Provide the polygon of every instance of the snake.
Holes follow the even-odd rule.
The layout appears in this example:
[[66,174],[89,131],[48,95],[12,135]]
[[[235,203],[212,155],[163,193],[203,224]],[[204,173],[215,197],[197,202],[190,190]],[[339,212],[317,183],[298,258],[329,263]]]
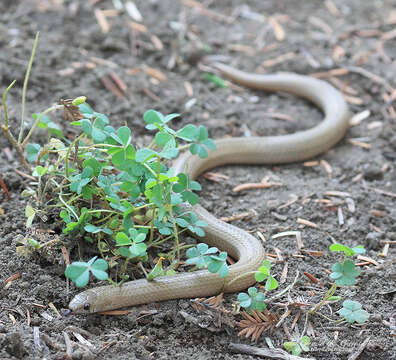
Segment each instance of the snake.
[[[324,114],[323,120],[312,128],[290,134],[273,136],[255,137],[257,136],[223,138],[215,141],[216,149],[209,151],[209,157],[202,159],[186,151],[174,163],[175,173],[185,172],[193,180],[204,172],[217,166],[228,164],[280,164],[304,161],[327,151],[343,138],[349,126],[350,112],[341,92],[325,81],[313,77],[292,73],[258,74],[245,72],[222,63],[211,64],[221,75],[237,84],[257,90],[286,92],[306,99],[318,107]],[[109,285],[96,287],[78,293],[69,304],[69,309],[74,313],[88,314],[165,300],[185,298],[200,298],[217,295],[222,292],[231,293],[243,290],[255,283],[254,273],[261,266],[265,256],[265,251],[261,241],[242,229],[220,220],[197,203],[192,208],[199,220],[206,222],[204,242],[227,252],[236,262],[229,266],[229,272],[225,279],[207,270],[199,270],[158,277],[151,281],[140,279],[126,282],[120,286]]]

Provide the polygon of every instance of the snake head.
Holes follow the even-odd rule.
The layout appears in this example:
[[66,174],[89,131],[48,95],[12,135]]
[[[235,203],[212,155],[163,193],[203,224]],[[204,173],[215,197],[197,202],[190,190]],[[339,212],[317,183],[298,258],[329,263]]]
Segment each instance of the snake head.
[[93,305],[95,302],[96,294],[92,291],[88,290],[80,293],[75,296],[69,304],[69,308],[73,313],[84,314],[94,313],[95,309]]

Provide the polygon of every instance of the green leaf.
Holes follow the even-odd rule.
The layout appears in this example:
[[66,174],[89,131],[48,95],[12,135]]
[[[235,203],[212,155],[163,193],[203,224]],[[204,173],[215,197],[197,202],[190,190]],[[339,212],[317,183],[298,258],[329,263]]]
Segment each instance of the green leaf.
[[158,154],[155,151],[147,148],[142,148],[144,149],[140,149],[136,152],[135,159],[138,163],[142,163],[156,156]]
[[48,171],[48,167],[43,167],[39,165],[35,167],[33,172],[32,175],[35,176],[41,177],[41,176],[45,175]]
[[91,272],[97,279],[101,280],[105,280],[109,277],[106,271],[108,267],[107,263],[102,259],[98,259],[95,257],[86,262],[74,262],[67,267],[65,271],[65,276],[70,279],[75,283],[77,287],[83,287],[88,283],[89,279],[89,273]]
[[89,115],[94,113],[94,112],[88,103],[85,102],[81,104],[77,107],[79,107],[79,111],[83,114],[87,114]]
[[266,291],[268,291],[276,289],[278,287],[278,283],[276,279],[271,276],[270,275],[266,282],[265,287]]
[[129,128],[125,126],[118,128],[117,134],[121,141],[124,146],[124,147],[128,145],[130,141],[130,138],[131,132]]
[[193,141],[198,140],[199,135],[199,131],[197,127],[195,125],[189,124],[176,132],[176,136],[184,140],[189,141]]
[[83,167],[90,167],[92,170],[92,174],[93,176],[97,176],[99,175],[101,171],[103,166],[98,160],[93,157],[90,158],[83,161]]
[[108,277],[108,275],[106,271],[108,267],[108,265],[105,260],[101,259],[97,259],[92,265],[91,267],[91,271],[94,276],[99,280],[106,280]]
[[228,87],[227,83],[221,78],[213,74],[209,73],[204,73],[203,75],[203,79],[213,83],[218,87],[220,88],[224,88]]
[[26,223],[26,227],[29,228],[31,226],[36,214],[36,210],[31,206],[30,205],[26,205],[25,210],[25,215],[27,219]]
[[84,96],[79,96],[72,100],[72,105],[77,106],[81,105],[86,102],[86,97]]
[[356,277],[360,275],[360,270],[356,269],[356,268],[353,262],[349,260],[344,261],[346,262],[341,263],[337,262],[332,267],[333,272],[330,274],[330,278],[334,280],[337,285],[344,286],[348,286],[356,284]]
[[266,304],[264,303],[265,297],[265,296],[262,292],[258,292],[257,288],[251,286],[248,290],[248,294],[244,293],[240,293],[238,296],[238,301],[240,301],[240,306],[245,308],[248,313],[249,313],[253,310],[262,311],[266,308]]
[[301,354],[302,350],[299,345],[295,342],[286,342],[284,343],[283,344],[284,348],[289,352],[297,356]]
[[130,238],[124,233],[122,232],[120,232],[116,234],[116,240],[117,246],[121,246],[130,245],[132,242]]
[[154,110],[149,110],[147,111],[146,111],[143,117],[144,121],[148,124],[163,123],[164,117],[161,113]]
[[240,306],[246,308],[250,307],[252,301],[249,295],[245,293],[239,293],[237,299],[240,303]]
[[[29,143],[26,147],[27,157],[26,157],[28,162],[32,162],[32,163],[37,161],[38,155],[42,148],[39,144],[33,144]],[[44,159],[42,158],[41,160],[43,161]],[[48,159],[48,156],[47,157]]]
[[86,224],[88,225],[85,225],[84,230],[91,233],[96,233],[103,232],[110,235],[113,233],[110,229],[103,227],[105,228],[98,227],[94,225],[90,224]]
[[155,136],[155,140],[156,144],[162,147],[163,147],[169,142],[172,140],[173,140],[173,136],[168,133],[164,132],[158,132]]
[[360,245],[356,247],[352,248],[350,248],[344,245],[338,243],[330,245],[329,249],[334,252],[337,251],[342,251],[347,256],[352,256],[356,254],[363,254],[366,252],[365,251],[364,247]]
[[358,302],[350,300],[345,300],[343,303],[343,308],[338,311],[340,314],[342,316],[350,323],[356,322],[361,324],[367,321],[369,317],[369,313],[364,310],[362,310],[362,305]]

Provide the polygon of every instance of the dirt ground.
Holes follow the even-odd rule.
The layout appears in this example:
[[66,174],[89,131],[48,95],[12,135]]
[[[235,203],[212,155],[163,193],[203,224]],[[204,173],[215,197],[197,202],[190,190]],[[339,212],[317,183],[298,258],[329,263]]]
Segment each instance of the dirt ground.
[[[0,2],[0,84],[3,91],[14,78],[18,82],[7,98],[13,128],[19,123],[22,85],[35,33],[40,30],[40,40],[27,95],[27,113],[39,112],[60,99],[85,95],[96,110],[107,114],[117,127],[125,122],[134,129],[138,143],[149,139],[141,117],[151,107],[166,114],[174,112],[182,113],[182,120],[176,120],[178,126],[186,123],[206,124],[212,137],[283,134],[307,128],[321,120],[321,112],[303,100],[285,94],[267,94],[231,86],[220,89],[203,78],[202,56],[206,54],[247,71],[269,73],[283,70],[303,74],[323,73],[322,76],[343,91],[354,113],[359,114],[345,139],[329,152],[304,165],[302,163],[281,166],[225,166],[212,171],[228,176],[219,183],[201,177],[203,206],[220,218],[254,210],[256,215],[232,223],[257,235],[259,231],[269,254],[279,253],[273,268],[278,280],[287,263],[288,272],[280,290],[293,282],[297,272],[301,275],[289,295],[291,302],[318,303],[327,289],[314,284],[302,272],[309,272],[328,286],[330,269],[336,258],[327,248],[334,240],[350,246],[365,245],[366,256],[378,263],[361,265],[362,273],[356,286],[340,289],[339,295],[361,302],[371,316],[365,325],[337,324],[315,315],[305,325],[305,316],[300,317],[292,332],[291,328],[300,308],[290,308],[291,314],[283,321],[292,334],[307,327],[312,350],[302,356],[330,360],[348,358],[368,339],[358,359],[396,359],[395,332],[396,310],[394,306],[396,267],[390,263],[396,252],[396,113],[391,102],[395,99],[396,43],[396,0],[327,0],[327,1],[243,0],[206,1],[134,0],[140,14],[115,11],[114,5],[121,2],[64,0],[4,0]],[[229,343],[251,343],[237,336],[238,328],[224,324],[218,329],[213,314],[194,311],[189,299],[150,304],[134,308],[127,316],[62,316],[71,297],[79,291],[73,285],[67,290],[61,249],[55,249],[51,256],[20,257],[16,253],[17,240],[26,234],[24,208],[26,203],[20,194],[29,181],[14,170],[22,170],[15,153],[3,135],[0,135],[0,173],[12,195],[6,202],[3,192],[0,205],[0,359],[255,359],[259,357],[229,351]],[[234,185],[258,181],[267,176],[283,186],[232,193]],[[266,333],[252,346],[267,347],[267,337],[276,348],[289,338],[281,326],[272,333]],[[298,250],[295,237],[272,238],[277,232],[300,230],[305,250],[323,251],[322,257]],[[323,313],[336,319],[329,310],[337,311],[341,304],[323,308]],[[287,310],[270,303],[269,309],[282,315]],[[231,309],[237,295],[226,296],[226,306]],[[298,224],[297,219],[311,220],[317,227]],[[39,131],[33,140],[41,141],[44,133]],[[18,273],[20,277],[6,284],[6,280]],[[73,353],[66,354],[68,338]],[[287,295],[277,301],[287,304]],[[99,19],[103,17],[108,21],[99,26]],[[51,302],[60,313],[59,315],[49,305]],[[232,317],[234,322],[240,319],[240,314]],[[52,120],[62,123],[60,115]],[[72,261],[79,260],[74,251]]]

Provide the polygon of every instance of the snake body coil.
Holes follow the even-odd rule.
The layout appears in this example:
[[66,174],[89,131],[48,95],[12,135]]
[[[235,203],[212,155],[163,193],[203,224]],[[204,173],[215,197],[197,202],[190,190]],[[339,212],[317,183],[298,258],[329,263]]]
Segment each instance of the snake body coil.
[[[204,171],[223,164],[279,164],[306,160],[326,151],[344,137],[348,127],[349,111],[341,93],[326,82],[306,76],[289,73],[282,73],[271,75],[261,75],[246,73],[220,63],[212,64],[224,75],[237,83],[252,88],[269,91],[284,91],[306,98],[321,108],[325,116],[323,121],[313,128],[292,134],[277,136],[220,139],[216,141],[216,150],[210,151],[208,158],[201,159],[186,153],[177,160],[175,166],[175,174],[187,171],[191,178],[195,178]],[[197,204],[193,209],[200,220],[207,222],[205,242],[226,252],[239,261],[230,266],[224,289],[224,280],[216,274],[212,274],[205,270],[156,278],[153,282],[144,279],[127,282],[120,287],[108,285],[87,290],[76,295],[70,303],[68,308],[77,313],[90,313],[164,300],[182,298],[204,297],[218,294],[222,289],[226,292],[234,292],[245,289],[255,282],[253,275],[239,276],[257,270],[265,256],[263,247],[257,239],[241,229],[221,221]]]

